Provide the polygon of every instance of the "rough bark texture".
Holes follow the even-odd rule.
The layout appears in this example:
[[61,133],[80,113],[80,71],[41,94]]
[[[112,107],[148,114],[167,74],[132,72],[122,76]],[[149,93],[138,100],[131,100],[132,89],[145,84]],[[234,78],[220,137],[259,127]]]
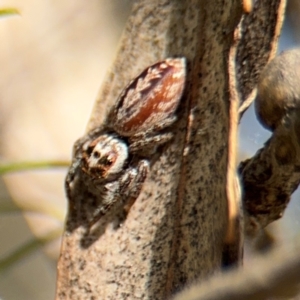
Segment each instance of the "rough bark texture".
[[[235,42],[232,46],[229,59],[230,97],[230,117],[228,170],[227,177],[227,194],[229,207],[228,211],[229,215],[229,224],[226,237],[226,243],[223,260],[224,265],[235,263],[242,254],[243,234],[239,234],[244,231],[243,209],[241,203],[238,203],[240,191],[236,176],[236,156],[237,134],[238,120],[243,112],[247,109],[254,99],[256,95],[256,86],[261,72],[268,61],[274,57],[277,49],[277,45],[282,25],[286,1],[284,0],[271,0],[252,1],[244,0],[243,5],[245,12],[235,32]],[[245,225],[247,229],[253,225],[249,224],[250,218],[246,218]],[[243,193],[243,202],[248,201],[246,193]],[[255,190],[255,184],[261,185],[258,181],[250,187]],[[261,199],[266,195],[261,195]]]
[[255,156],[241,163],[239,169],[243,183],[244,193],[244,205],[246,213],[246,229],[248,234],[252,235],[265,226],[281,217],[289,201],[292,194],[298,186],[300,182],[300,138],[299,109],[284,118],[281,125],[277,127],[272,136],[266,143],[264,148],[260,149]]
[[[64,234],[58,270],[58,280],[57,299],[164,299],[188,283],[199,277],[205,277],[221,268],[222,248],[227,222],[226,178],[228,153],[227,148],[229,105],[227,63],[234,30],[240,19],[241,11],[240,1],[167,1],[159,0],[150,2],[145,0],[136,3],[125,30],[116,61],[105,82],[88,128],[95,128],[100,124],[104,108],[110,107],[126,83],[147,66],[166,57],[185,56],[189,60],[188,81],[185,94],[179,114],[179,121],[174,128],[177,136],[172,143],[166,147],[160,157],[151,167],[151,173],[144,185],[144,189],[121,227],[116,229],[104,218],[95,231],[86,236],[81,226],[72,232]],[[76,212],[69,212],[68,221],[82,224],[82,220],[76,220]],[[90,240],[89,247],[82,247],[83,240]]]
[[239,27],[241,34],[241,39],[238,47],[237,56],[237,80],[239,83],[239,91],[241,96],[240,105],[240,112],[243,113],[254,100],[256,93],[256,86],[261,72],[268,61],[276,55],[278,41],[284,17],[284,13],[286,1],[274,0],[262,0],[258,1],[252,1],[254,5],[251,13],[244,15]]
[[[239,67],[235,70],[228,70],[229,56],[237,42],[234,38],[234,33],[242,14],[241,1],[159,0],[152,1],[140,0],[134,5],[131,17],[128,21],[115,62],[103,86],[88,126],[88,130],[98,127],[105,116],[104,111],[109,109],[128,82],[146,67],[166,57],[183,56],[188,60],[188,75],[185,93],[178,113],[179,121],[174,125],[175,139],[165,147],[160,155],[151,165],[151,171],[144,185],[142,192],[132,207],[122,226],[115,228],[113,221],[118,212],[114,211],[109,215],[104,217],[91,232],[85,233],[84,220],[78,220],[78,209],[84,204],[86,209],[94,209],[85,203],[70,208],[67,221],[75,230],[64,233],[58,271],[57,299],[166,299],[172,294],[197,278],[202,279],[220,270],[222,265],[223,245],[227,228],[227,204],[228,188],[234,188],[235,176],[231,174],[230,182],[226,189],[229,156],[231,172],[235,171],[229,153],[235,146],[235,139],[228,142],[229,131],[233,130],[233,137],[236,132],[237,121],[234,128],[229,128],[229,117],[230,97],[239,95],[229,88],[240,88],[242,81],[232,82]],[[269,16],[264,13],[261,17],[265,23],[269,22]],[[280,1],[269,1],[268,3],[277,7]],[[252,55],[256,56],[260,49],[253,50]],[[273,41],[274,31],[269,36],[269,41]],[[233,110],[237,113],[237,104]],[[272,10],[272,20],[273,16],[276,11]],[[230,57],[232,63],[235,57]],[[238,198],[238,193],[233,197]]]

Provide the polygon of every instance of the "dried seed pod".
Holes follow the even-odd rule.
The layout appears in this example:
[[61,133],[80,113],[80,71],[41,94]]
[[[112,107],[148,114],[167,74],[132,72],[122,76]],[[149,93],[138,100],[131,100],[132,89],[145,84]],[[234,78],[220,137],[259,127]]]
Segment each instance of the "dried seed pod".
[[262,72],[258,84],[258,92],[255,104],[256,113],[259,120],[263,126],[272,131],[279,125],[283,117],[291,110],[300,107],[300,49],[294,49],[283,52],[269,63]]

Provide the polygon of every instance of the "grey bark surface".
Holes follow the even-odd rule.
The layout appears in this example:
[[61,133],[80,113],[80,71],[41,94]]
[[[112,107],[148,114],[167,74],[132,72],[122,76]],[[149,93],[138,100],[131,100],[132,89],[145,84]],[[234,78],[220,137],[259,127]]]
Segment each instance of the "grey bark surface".
[[239,169],[243,183],[244,191],[244,205],[246,213],[246,232],[250,235],[255,235],[260,229],[265,227],[270,223],[280,218],[283,214],[290,200],[292,194],[296,189],[300,182],[300,170],[299,172],[300,158],[299,108],[285,117],[282,122],[276,129],[270,139],[266,142],[265,147],[259,150],[254,157],[245,161],[240,164]]
[[202,279],[221,270],[223,255],[223,245],[227,229],[227,196],[226,192],[228,160],[228,148],[230,93],[230,83],[228,68],[229,53],[234,41],[234,33],[242,14],[241,1],[222,1],[140,0],[135,3],[131,16],[127,23],[115,61],[103,85],[86,131],[97,127],[104,121],[106,111],[111,107],[121,91],[133,77],[146,67],[167,57],[185,56],[188,62],[187,84],[178,115],[179,121],[174,125],[175,139],[165,147],[156,160],[151,162],[151,171],[137,200],[131,208],[125,221],[118,228],[114,224],[114,218],[119,213],[116,209],[106,216],[87,234],[83,226],[84,220],[78,220],[80,206],[88,204],[80,203],[75,207],[70,207],[67,222],[75,229],[71,232],[66,231],[63,237],[60,259],[58,265],[58,279],[56,299],[165,299],[197,278]]
[[[138,199],[131,209],[124,223],[116,230],[104,220],[97,230],[87,238],[94,241],[85,250],[81,245],[83,230],[80,226],[70,234],[64,235],[59,266],[59,282],[57,292],[57,299],[88,299],[92,297],[104,299],[164,299],[188,282],[200,277],[204,277],[220,269],[222,256],[222,246],[227,223],[226,176],[227,167],[228,99],[227,57],[233,37],[233,31],[239,20],[241,13],[240,1],[229,1],[225,3],[221,1],[206,2],[200,1],[139,1],[134,5],[131,17],[128,21],[114,65],[104,84],[87,129],[96,128],[103,119],[103,110],[111,106],[124,86],[145,67],[166,57],[181,56],[187,57],[189,63],[186,90],[179,113],[180,120],[175,127],[176,137],[151,167],[151,172]],[[76,215],[68,215],[68,221]],[[224,34],[223,27],[229,30]]]
[[284,12],[286,4],[286,1],[270,0],[262,0],[258,1],[253,1],[254,5],[251,13],[244,15],[239,25],[239,29],[241,33],[241,39],[237,51],[237,61],[236,65],[237,71],[237,81],[240,83],[238,88],[241,97],[240,102],[240,113],[242,114],[249,106],[253,101],[256,95],[256,86],[258,82],[260,74],[266,64],[276,55],[278,40],[280,36],[281,29],[284,17]]

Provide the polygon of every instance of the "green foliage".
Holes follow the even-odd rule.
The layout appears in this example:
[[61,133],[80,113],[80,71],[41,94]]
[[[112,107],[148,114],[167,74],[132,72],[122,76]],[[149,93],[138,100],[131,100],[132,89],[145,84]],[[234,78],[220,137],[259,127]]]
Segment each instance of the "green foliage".
[[58,167],[62,167],[66,168],[70,165],[70,161],[24,161],[26,162],[6,163],[0,163],[0,175],[3,175],[7,173],[14,172],[25,171],[32,170]]
[[13,8],[3,8],[1,9],[0,10],[0,17],[3,17],[13,15],[20,15],[19,11],[17,9]]

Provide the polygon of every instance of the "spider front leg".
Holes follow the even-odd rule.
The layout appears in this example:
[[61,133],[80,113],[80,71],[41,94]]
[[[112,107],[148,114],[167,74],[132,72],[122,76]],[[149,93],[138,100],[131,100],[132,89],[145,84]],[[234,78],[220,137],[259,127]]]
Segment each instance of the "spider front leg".
[[141,160],[138,164],[136,168],[132,167],[127,168],[120,178],[112,182],[110,182],[104,185],[102,200],[97,209],[94,211],[93,216],[89,223],[89,228],[101,219],[100,218],[107,214],[113,206],[119,201],[121,205],[127,207],[124,209],[128,212],[130,208],[133,204],[139,195],[149,170],[149,162],[146,160]]
[[140,194],[142,188],[149,171],[149,164],[148,160],[140,160],[136,168],[131,167],[127,169],[119,181],[120,185],[120,189],[119,189],[122,200],[125,211],[128,213],[131,207]]

